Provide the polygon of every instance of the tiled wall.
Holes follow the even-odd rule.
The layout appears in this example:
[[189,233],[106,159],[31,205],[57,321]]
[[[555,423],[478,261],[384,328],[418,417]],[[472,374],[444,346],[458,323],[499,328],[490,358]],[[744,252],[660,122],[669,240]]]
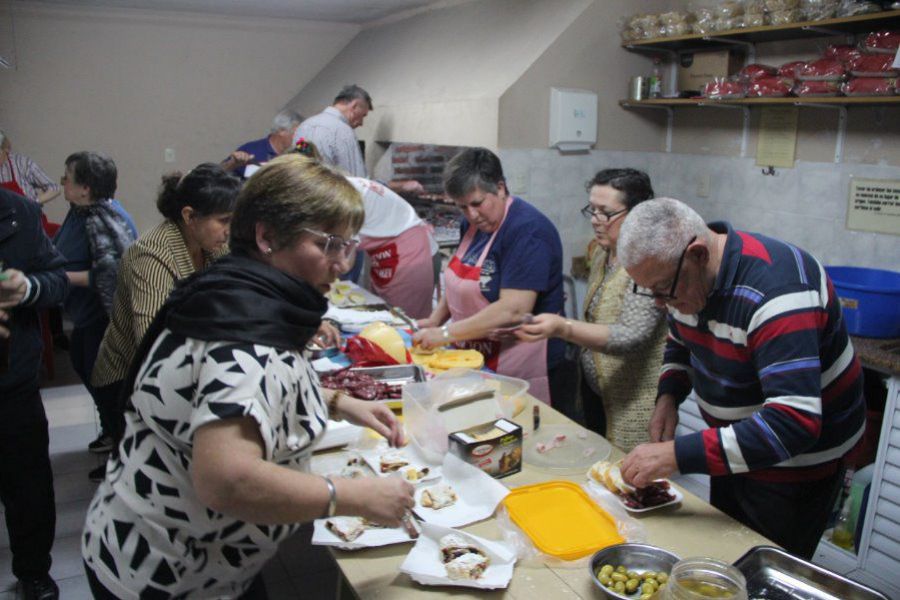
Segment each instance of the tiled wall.
[[[680,154],[594,151],[588,154],[564,155],[551,149],[503,150],[500,154],[511,190],[537,206],[558,226],[563,241],[568,272],[571,257],[581,255],[591,236],[589,225],[578,212],[588,201],[584,185],[598,169],[612,167],[633,167],[648,171],[658,196],[668,195],[687,202],[707,220],[727,219],[739,228],[762,233],[791,242],[811,252],[827,265],[851,265],[900,270],[900,236],[846,230],[845,224],[849,178],[900,179],[900,168],[891,166],[797,162],[794,169],[778,169],[776,176],[763,176],[752,158],[715,157]],[[709,197],[698,197],[698,181],[709,175]]]

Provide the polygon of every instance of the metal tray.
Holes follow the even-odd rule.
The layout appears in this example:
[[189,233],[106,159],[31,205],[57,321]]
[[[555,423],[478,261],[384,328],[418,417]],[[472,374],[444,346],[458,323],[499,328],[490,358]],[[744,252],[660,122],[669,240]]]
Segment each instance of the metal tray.
[[868,587],[821,567],[796,557],[780,549],[769,546],[755,546],[734,563],[746,578],[749,600],[889,600],[886,596]]
[[415,382],[424,382],[426,379],[424,370],[420,365],[396,365],[372,367],[358,367],[349,369],[353,372],[363,373],[368,375],[379,381],[392,385],[404,385]]

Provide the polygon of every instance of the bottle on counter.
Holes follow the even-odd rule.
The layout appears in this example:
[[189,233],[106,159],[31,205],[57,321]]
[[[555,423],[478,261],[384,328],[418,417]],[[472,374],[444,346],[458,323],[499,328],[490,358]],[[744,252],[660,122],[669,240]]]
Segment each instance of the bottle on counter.
[[653,59],[653,70],[649,80],[649,92],[648,94],[650,98],[662,98],[662,74],[661,61],[658,57]]
[[850,500],[849,495],[845,500],[842,507],[832,532],[831,541],[836,545],[846,550],[854,552],[854,529],[851,524],[850,513]]

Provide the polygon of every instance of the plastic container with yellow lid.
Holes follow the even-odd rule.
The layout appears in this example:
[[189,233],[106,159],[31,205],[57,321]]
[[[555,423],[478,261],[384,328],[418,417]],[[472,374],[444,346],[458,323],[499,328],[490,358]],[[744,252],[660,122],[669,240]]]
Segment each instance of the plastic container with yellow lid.
[[503,501],[511,519],[532,541],[542,553],[564,560],[575,560],[591,554],[603,548],[626,541],[619,532],[614,518],[595,503],[579,485],[568,481],[549,481],[543,483],[519,487],[511,491]]

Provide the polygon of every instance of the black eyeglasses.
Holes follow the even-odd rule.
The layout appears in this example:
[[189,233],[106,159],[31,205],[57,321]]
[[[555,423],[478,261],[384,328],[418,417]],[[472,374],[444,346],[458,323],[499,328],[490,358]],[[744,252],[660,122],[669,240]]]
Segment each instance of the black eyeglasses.
[[638,295],[666,301],[675,300],[676,298],[675,293],[678,283],[683,262],[688,248],[697,239],[694,235],[685,247],[679,258],[674,279],[670,289],[668,293],[648,292],[639,291],[638,287],[636,283],[633,284],[633,293]]
[[581,213],[584,218],[589,220],[596,217],[599,221],[609,223],[613,217],[628,211],[628,208],[626,208],[610,213],[595,208],[589,204],[581,209]]
[[334,258],[349,258],[354,252],[360,241],[360,240],[353,238],[346,240],[340,235],[330,234],[308,228],[304,228],[303,230],[316,236],[327,239],[324,248],[324,253],[328,256]]

